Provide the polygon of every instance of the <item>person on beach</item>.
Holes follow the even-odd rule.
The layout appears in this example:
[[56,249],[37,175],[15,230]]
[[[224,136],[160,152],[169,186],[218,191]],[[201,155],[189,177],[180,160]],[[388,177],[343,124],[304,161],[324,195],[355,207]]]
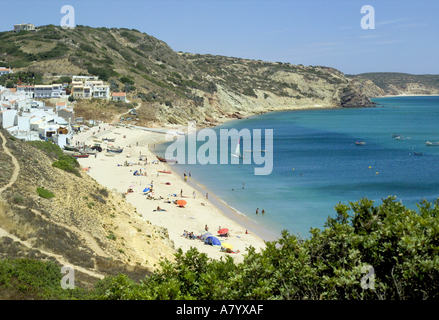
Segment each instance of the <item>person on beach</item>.
[[196,194],[194,190],[193,192],[193,198],[195,199],[196,198]]
[[206,193],[206,199],[208,199],[208,193]]
[[205,228],[206,233],[209,229],[206,223]]
[[180,193],[181,197],[183,196],[183,192],[182,188]]

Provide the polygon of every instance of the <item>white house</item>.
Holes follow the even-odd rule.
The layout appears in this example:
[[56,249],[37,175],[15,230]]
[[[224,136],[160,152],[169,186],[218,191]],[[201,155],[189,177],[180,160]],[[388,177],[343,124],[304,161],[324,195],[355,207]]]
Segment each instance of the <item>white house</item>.
[[110,90],[108,85],[95,85],[93,88],[93,98],[109,99],[110,95]]
[[12,70],[9,68],[0,67],[0,76],[4,74],[7,74],[12,73]]
[[14,29],[12,31],[15,33],[21,31],[36,31],[34,24],[28,23],[24,23],[24,22],[21,24],[16,24],[14,25]]
[[56,98],[62,96],[60,95],[65,95],[65,88],[60,84],[53,84],[51,85],[35,85],[35,98]]
[[126,93],[124,92],[114,92],[112,95],[112,100],[115,101],[126,101]]
[[11,110],[6,110],[0,111],[0,125],[4,128],[6,129],[7,128],[15,125],[15,117],[17,113],[17,111],[15,110],[9,109]]

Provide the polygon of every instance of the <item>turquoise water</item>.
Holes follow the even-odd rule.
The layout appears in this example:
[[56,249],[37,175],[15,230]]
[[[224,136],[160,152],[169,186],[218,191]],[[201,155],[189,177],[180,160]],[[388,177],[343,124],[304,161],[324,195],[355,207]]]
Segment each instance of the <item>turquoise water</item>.
[[[415,208],[422,198],[434,202],[439,196],[439,147],[425,146],[426,141],[439,141],[439,96],[431,97],[401,97],[372,99],[380,105],[376,108],[307,110],[269,113],[248,119],[229,122],[214,128],[220,138],[219,129],[263,129],[273,129],[273,169],[271,175],[254,175],[255,164],[228,164],[180,164],[173,166],[177,172],[191,172],[193,179],[202,184],[227,204],[264,227],[280,235],[281,230],[286,229],[291,233],[309,237],[310,228],[322,228],[328,216],[335,216],[334,206],[340,202],[357,201],[364,196],[380,204],[382,199],[392,194],[408,208]],[[169,143],[157,146],[156,155],[164,154]],[[396,140],[390,134],[400,134],[405,140]],[[366,145],[358,146],[354,143],[359,140],[365,141]],[[236,145],[229,141],[229,150],[235,150]],[[220,163],[220,152],[218,148],[218,163]],[[198,142],[197,148],[205,143]],[[423,154],[414,156],[414,152]],[[259,214],[254,213],[259,207]],[[263,216],[262,209],[266,212]]]

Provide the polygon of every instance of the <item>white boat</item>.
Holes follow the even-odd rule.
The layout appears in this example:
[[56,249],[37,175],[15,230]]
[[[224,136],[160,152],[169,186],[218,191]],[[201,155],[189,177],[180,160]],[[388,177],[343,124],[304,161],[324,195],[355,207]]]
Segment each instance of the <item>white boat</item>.
[[111,153],[106,153],[105,156],[113,157],[116,155]]
[[435,143],[428,141],[424,143],[428,146],[439,146],[439,142],[435,142]]
[[241,156],[240,151],[240,138],[239,138],[237,146],[235,150],[235,153],[233,154],[231,154],[231,156],[239,158],[243,158],[245,157]]
[[358,146],[366,145],[367,144],[363,141],[357,141],[356,144]]

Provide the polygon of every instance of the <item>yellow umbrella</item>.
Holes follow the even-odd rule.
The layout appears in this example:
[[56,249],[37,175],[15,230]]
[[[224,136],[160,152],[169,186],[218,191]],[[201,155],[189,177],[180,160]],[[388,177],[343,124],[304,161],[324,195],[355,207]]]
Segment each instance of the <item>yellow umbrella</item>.
[[231,244],[227,243],[222,243],[221,245],[226,248],[231,249],[233,249],[233,246]]

